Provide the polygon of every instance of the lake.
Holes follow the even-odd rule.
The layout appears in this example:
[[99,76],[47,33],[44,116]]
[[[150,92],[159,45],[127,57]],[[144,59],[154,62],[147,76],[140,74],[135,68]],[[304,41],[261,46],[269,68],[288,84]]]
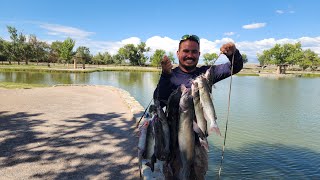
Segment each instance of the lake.
[[[320,179],[320,78],[296,78],[274,79],[252,76],[233,76],[230,112],[226,144],[222,172],[222,179]],[[109,85],[121,88],[127,91],[145,107],[149,104],[154,90],[159,79],[159,73],[153,72],[110,72],[78,73],[47,73],[25,72],[0,72],[0,82],[10,82],[53,85],[58,84],[76,84]],[[213,99],[221,132],[224,134],[227,115],[230,77],[216,84],[213,90]],[[216,179],[220,163],[223,138],[211,133],[209,137],[210,148],[209,157],[209,168],[207,179]]]

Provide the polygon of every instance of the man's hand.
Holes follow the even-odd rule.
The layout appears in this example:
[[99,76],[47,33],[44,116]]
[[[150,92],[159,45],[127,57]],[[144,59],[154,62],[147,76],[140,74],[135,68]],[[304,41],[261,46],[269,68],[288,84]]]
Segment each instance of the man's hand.
[[161,63],[162,69],[162,73],[167,74],[171,74],[173,65],[171,64],[171,60],[165,55],[162,60]]
[[234,43],[230,42],[229,43],[223,44],[220,49],[221,53],[225,54],[225,55],[229,56],[233,55],[236,50],[236,47]]

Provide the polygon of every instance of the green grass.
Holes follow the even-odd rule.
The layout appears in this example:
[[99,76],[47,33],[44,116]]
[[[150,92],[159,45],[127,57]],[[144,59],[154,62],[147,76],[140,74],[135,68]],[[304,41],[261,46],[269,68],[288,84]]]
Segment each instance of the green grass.
[[160,69],[158,69],[154,67],[148,67],[132,66],[106,66],[104,67],[100,67],[99,70],[102,71],[131,71],[148,72],[158,72],[162,70]]
[[60,64],[58,65],[51,65],[51,67],[49,67],[45,65],[18,65],[14,64],[16,65],[0,65],[0,71],[5,72],[19,71],[38,72],[55,72],[76,73],[89,73],[99,71],[130,71],[151,72],[157,72],[161,70],[155,67],[150,67],[132,66],[128,66],[100,65],[101,66],[93,65],[86,65],[86,69],[80,69],[82,68],[74,69],[73,70],[73,65],[69,65],[69,67]]
[[[143,66],[115,65],[92,65],[86,64],[86,69],[81,69],[79,63],[77,69],[73,69],[73,64],[66,65],[62,64],[51,64],[49,68],[46,63],[39,63],[38,65],[31,63],[28,65],[23,64],[19,65],[15,64],[10,65],[5,63],[4,65],[0,64],[0,71],[5,72],[19,71],[38,72],[42,72],[77,73],[88,73],[100,71],[119,71],[134,72],[132,71],[141,72],[158,72],[162,70],[156,67]],[[259,72],[264,73],[274,73],[277,69],[274,67],[270,67],[262,70],[254,65],[247,65],[245,64],[244,68],[236,75],[243,76],[258,76]],[[297,71],[287,70],[287,73],[297,73],[302,75],[302,77],[320,77],[319,72],[315,72],[309,73],[311,72]],[[175,63],[174,67],[178,66]]]
[[49,87],[48,85],[38,84],[32,84],[20,83],[4,82],[0,82],[0,88],[13,89],[29,89],[39,87]]
[[308,73],[310,74],[303,74],[300,76],[305,77],[320,77],[320,74],[312,74]]
[[238,72],[240,73],[236,74],[236,76],[259,76],[259,74],[255,73],[244,73]]

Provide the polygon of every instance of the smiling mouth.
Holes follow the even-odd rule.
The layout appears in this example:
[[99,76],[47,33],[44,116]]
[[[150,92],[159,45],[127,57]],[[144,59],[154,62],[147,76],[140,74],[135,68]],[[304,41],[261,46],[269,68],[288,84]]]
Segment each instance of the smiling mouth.
[[195,60],[193,59],[186,59],[183,61],[190,62],[195,62]]

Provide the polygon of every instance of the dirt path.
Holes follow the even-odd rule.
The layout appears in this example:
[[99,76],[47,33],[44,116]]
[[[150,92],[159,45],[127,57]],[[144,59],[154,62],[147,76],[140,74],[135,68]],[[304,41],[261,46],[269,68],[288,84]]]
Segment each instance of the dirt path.
[[[137,152],[137,138],[134,133],[135,116],[141,115],[142,106],[138,107],[132,112],[136,103],[129,98],[127,94],[115,88],[102,86],[57,86],[59,87],[24,89],[16,89],[12,90],[0,89],[0,171],[1,179],[105,179],[138,179]],[[132,108],[129,108],[129,103]]]

